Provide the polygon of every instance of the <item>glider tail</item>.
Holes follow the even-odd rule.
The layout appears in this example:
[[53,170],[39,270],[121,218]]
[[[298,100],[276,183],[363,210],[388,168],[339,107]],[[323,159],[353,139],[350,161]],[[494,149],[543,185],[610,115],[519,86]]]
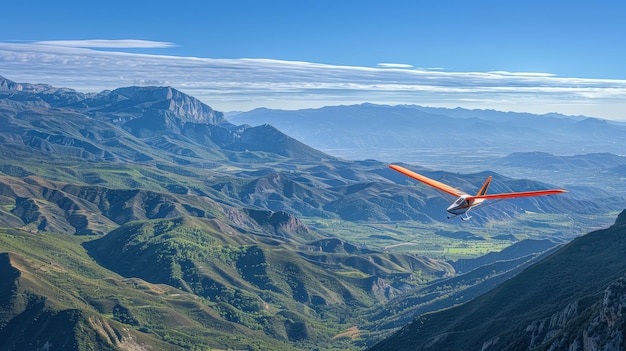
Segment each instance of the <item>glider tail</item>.
[[480,197],[486,195],[488,188],[492,179],[492,176],[489,176],[486,180],[483,185],[480,189],[476,195],[476,197]]

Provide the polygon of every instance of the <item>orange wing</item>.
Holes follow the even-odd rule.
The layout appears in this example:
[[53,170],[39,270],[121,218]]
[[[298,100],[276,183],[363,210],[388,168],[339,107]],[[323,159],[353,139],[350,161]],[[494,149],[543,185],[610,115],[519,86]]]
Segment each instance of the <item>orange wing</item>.
[[468,197],[467,199],[503,199],[510,198],[527,197],[548,195],[552,195],[567,192],[566,190],[558,189],[551,189],[549,190],[530,191],[524,192],[506,193],[475,196]]
[[396,165],[390,165],[389,167],[394,170],[399,172],[407,176],[417,180],[435,188],[455,196],[467,195],[466,193],[453,187],[447,185],[414,172],[400,166]]

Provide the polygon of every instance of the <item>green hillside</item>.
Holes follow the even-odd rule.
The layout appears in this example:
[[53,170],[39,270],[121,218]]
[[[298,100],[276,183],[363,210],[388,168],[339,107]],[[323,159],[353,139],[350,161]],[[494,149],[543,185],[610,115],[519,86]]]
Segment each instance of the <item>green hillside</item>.
[[[180,347],[242,348],[275,349],[321,345],[326,349],[354,345],[352,339],[332,338],[362,319],[358,313],[395,296],[391,284],[402,281],[415,284],[410,275],[418,271],[424,282],[451,273],[451,266],[410,256],[385,254],[374,252],[350,254],[344,251],[313,253],[316,243],[299,251],[296,245],[261,236],[244,235],[215,220],[186,219],[180,218],[131,222],[100,238],[8,230],[3,230],[0,243],[4,265],[1,284],[5,303],[0,324],[0,338],[8,349],[16,349],[34,334],[54,344],[73,345],[80,350],[85,348],[81,342],[101,344],[103,349],[117,347],[127,339],[164,349]],[[42,325],[28,325],[33,317],[41,321]],[[240,331],[233,340],[232,329]],[[46,329],[53,324],[56,329]]]
[[[0,283],[3,305],[0,326],[0,348],[8,350],[25,350],[44,349],[46,344],[55,349],[100,350],[139,349],[149,345],[158,349],[171,350],[218,348],[248,348],[255,344],[258,349],[293,349],[277,340],[268,338],[261,333],[227,321],[199,297],[166,285],[152,284],[137,278],[125,278],[103,268],[91,259],[81,245],[87,238],[48,233],[44,235],[14,230],[2,230],[0,237],[0,246],[11,253],[0,254],[3,275]],[[238,330],[235,337],[232,330]]]

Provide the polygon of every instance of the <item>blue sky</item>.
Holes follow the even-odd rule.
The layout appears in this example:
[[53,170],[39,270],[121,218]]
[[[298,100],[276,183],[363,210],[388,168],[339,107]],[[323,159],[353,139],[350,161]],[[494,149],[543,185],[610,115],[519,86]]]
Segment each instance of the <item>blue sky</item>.
[[626,20],[626,1],[529,0],[525,1],[356,1],[350,0],[284,1],[242,1],[238,0],[158,2],[122,1],[12,1],[2,5],[3,29],[0,33],[0,75],[17,82],[43,82],[89,92],[131,85],[170,85],[199,98],[220,111],[245,110],[261,107],[294,109],[363,102],[491,109],[544,113],[551,112],[626,120]]

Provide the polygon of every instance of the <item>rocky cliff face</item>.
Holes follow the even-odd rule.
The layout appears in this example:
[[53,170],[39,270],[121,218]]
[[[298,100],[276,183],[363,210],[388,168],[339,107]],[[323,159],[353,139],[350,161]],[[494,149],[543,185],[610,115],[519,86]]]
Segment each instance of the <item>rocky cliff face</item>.
[[311,233],[306,225],[295,216],[284,211],[278,211],[274,212],[265,210],[246,209],[243,211],[259,225],[268,229],[278,235],[288,237],[293,237],[294,235],[308,239],[316,238],[314,237],[316,236]]
[[[530,341],[528,350],[536,349],[581,351],[612,350],[623,350],[626,346],[624,341],[626,329],[626,277],[621,277],[609,285],[604,291],[603,295],[591,307],[584,309],[585,301],[578,300],[570,304],[564,309],[548,318],[536,321],[526,327],[526,331]],[[626,209],[617,218],[615,226],[626,226]],[[483,349],[492,349],[487,347]]]
[[[620,278],[606,288],[601,300],[589,308],[584,309],[584,301],[576,301],[570,304],[564,309],[548,318],[538,320],[528,325],[525,329],[526,334],[524,338],[529,342],[525,350],[565,350],[576,351],[623,350],[625,326],[624,313],[626,309],[626,278]],[[481,350],[499,350],[502,345],[498,345],[498,337],[484,343]]]
[[96,103],[102,99],[112,101],[107,107],[113,107],[113,105],[125,105],[129,108],[155,108],[160,110],[167,111],[178,117],[183,122],[210,124],[220,124],[227,123],[224,118],[223,113],[215,111],[209,106],[194,98],[170,87],[127,87],[114,90],[107,94],[102,95],[94,101]]
[[38,93],[44,91],[53,89],[51,85],[45,84],[17,83],[1,76],[0,77],[0,92],[8,92],[12,91],[17,92],[27,92]]
[[624,336],[625,328],[624,313],[626,310],[626,278],[621,278],[606,289],[599,311],[587,325],[583,333],[582,338],[578,338],[577,343],[571,345],[570,350],[580,350],[584,349],[601,350],[615,350],[624,349]]
[[[14,94],[13,98],[20,101],[33,100],[44,101],[53,107],[71,107],[89,115],[106,116],[113,116],[126,115],[127,121],[156,111],[160,111],[180,120],[181,124],[188,123],[195,123],[216,125],[229,124],[224,117],[223,113],[215,111],[210,107],[202,102],[171,87],[127,87],[116,89],[112,91],[107,90],[96,94],[83,94],[67,88],[58,88],[45,84],[16,83],[0,76],[0,93],[7,94]],[[124,120],[117,118],[118,122]],[[21,95],[18,98],[15,94]]]

